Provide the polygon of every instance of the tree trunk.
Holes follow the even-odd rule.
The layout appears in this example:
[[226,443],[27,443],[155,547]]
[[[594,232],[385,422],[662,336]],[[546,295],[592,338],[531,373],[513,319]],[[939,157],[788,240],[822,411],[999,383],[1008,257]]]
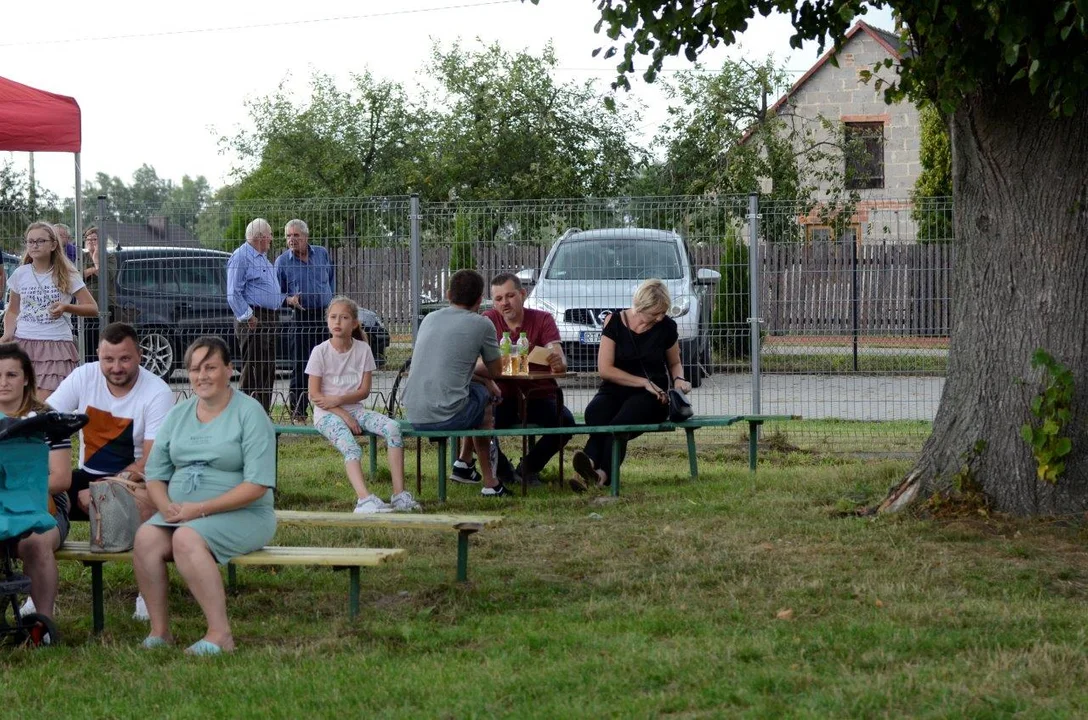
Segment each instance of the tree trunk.
[[[964,102],[951,119],[955,225],[958,256],[954,276],[953,321],[948,373],[934,427],[914,468],[900,489],[906,499],[923,498],[968,476],[983,491],[994,509],[1018,515],[1076,514],[1088,509],[1088,327],[1088,112],[1083,101],[1072,118],[1051,118],[1041,98],[1004,91],[980,93]],[[1038,347],[1046,350],[1074,373],[1073,419],[1062,434],[1074,441],[1064,472],[1055,485],[1038,480],[1030,446],[1019,435],[1021,425],[1033,421],[1029,402],[1040,390],[1041,371],[1031,368],[1031,356]]]

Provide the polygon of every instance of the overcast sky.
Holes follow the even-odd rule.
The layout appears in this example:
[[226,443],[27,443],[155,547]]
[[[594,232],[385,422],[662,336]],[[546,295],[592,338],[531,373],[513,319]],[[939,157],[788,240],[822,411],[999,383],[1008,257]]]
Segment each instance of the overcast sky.
[[[0,40],[0,77],[76,98],[82,108],[83,134],[82,169],[85,180],[100,171],[129,180],[141,163],[153,164],[160,176],[177,181],[184,175],[205,175],[214,188],[226,183],[234,157],[219,153],[219,137],[234,134],[246,122],[245,99],[269,94],[286,78],[301,100],[308,76],[315,69],[342,78],[369,68],[374,74],[413,85],[433,41],[500,42],[506,49],[539,51],[550,39],[560,62],[559,80],[597,78],[603,93],[612,77],[615,61],[592,58],[593,49],[607,43],[607,37],[593,33],[597,0],[541,0],[539,5],[512,0],[311,0],[307,2],[199,0],[171,4],[142,1],[8,0],[3,10],[5,34]],[[815,46],[791,53],[787,42],[791,29],[787,17],[758,19],[744,35],[741,49],[716,50],[701,61],[712,68],[728,55],[761,59],[771,52],[799,76],[818,58]],[[61,196],[71,196],[74,179],[72,155],[38,152],[35,156],[38,181]],[[639,133],[650,138],[666,112],[658,89],[637,83],[633,92],[646,106]],[[886,12],[867,15],[869,23],[890,29],[890,17]],[[25,169],[27,153],[1,153],[0,161],[11,158]],[[665,66],[675,70],[690,66],[677,58]]]

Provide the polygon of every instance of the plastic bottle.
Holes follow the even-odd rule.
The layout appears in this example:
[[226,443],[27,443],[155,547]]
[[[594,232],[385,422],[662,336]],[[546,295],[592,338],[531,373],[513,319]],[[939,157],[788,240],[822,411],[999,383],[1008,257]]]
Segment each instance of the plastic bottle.
[[529,362],[528,358],[530,349],[530,345],[526,332],[521,332],[518,339],[517,344],[518,367],[517,372],[521,375],[529,375]]
[[512,343],[509,331],[503,333],[502,339],[499,344],[500,354],[502,366],[502,375],[513,375],[512,362]]

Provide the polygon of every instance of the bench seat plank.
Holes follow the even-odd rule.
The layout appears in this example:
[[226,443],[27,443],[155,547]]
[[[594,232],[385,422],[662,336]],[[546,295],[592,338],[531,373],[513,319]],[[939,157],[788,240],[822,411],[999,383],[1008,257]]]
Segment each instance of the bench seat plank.
[[[229,564],[251,566],[284,565],[295,565],[375,567],[389,561],[402,558],[406,553],[403,549],[363,548],[332,548],[269,546],[260,550],[233,558]],[[55,555],[59,559],[87,562],[100,562],[115,561],[132,562],[133,552],[103,553],[91,552],[89,542],[66,541]]]
[[501,526],[504,519],[500,516],[483,516],[397,513],[367,514],[357,514],[348,512],[276,510],[278,524],[294,526],[308,526],[354,528],[417,529],[450,530],[470,530],[477,531]]

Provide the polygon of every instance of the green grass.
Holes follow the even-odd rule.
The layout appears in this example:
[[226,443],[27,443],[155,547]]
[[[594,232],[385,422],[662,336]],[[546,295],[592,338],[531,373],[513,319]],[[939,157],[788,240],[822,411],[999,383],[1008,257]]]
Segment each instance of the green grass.
[[[778,373],[826,373],[843,374],[853,372],[868,374],[946,376],[948,361],[946,356],[913,354],[909,352],[881,355],[859,353],[857,371],[853,365],[853,355],[846,353],[812,354],[783,354],[765,353],[760,357],[761,372]],[[741,372],[750,371],[750,362],[726,364],[723,368]]]
[[[89,570],[64,564],[59,618],[66,644],[43,651],[6,651],[0,657],[6,676],[0,699],[8,717],[346,717],[359,711],[382,717],[722,717],[940,717],[1083,716],[1088,709],[1088,632],[1084,623],[1088,578],[1083,529],[1069,524],[972,517],[954,520],[842,517],[840,512],[875,500],[910,467],[906,460],[859,461],[821,454],[817,447],[787,452],[792,436],[785,424],[786,440],[753,477],[737,462],[742,437],[707,448],[699,481],[690,481],[679,435],[641,438],[633,444],[618,502],[548,487],[501,503],[485,502],[473,489],[451,484],[448,512],[501,511],[508,523],[473,539],[469,585],[455,584],[452,534],[281,529],[276,542],[406,547],[407,561],[363,572],[362,618],[353,624],[346,619],[346,575],[329,571],[240,569],[241,592],[228,600],[239,649],[232,657],[192,660],[173,650],[146,653],[135,649],[147,627],[129,618],[136,589],[129,566],[107,567],[107,633],[90,636]],[[297,509],[350,508],[351,493],[333,451],[313,439],[291,438],[283,441],[279,505]],[[193,642],[203,631],[202,617],[182,585],[175,580],[170,601],[179,643]],[[424,503],[434,512],[433,455],[426,456]],[[857,432],[846,423],[813,423],[813,433]],[[918,446],[917,426],[898,428]]]

